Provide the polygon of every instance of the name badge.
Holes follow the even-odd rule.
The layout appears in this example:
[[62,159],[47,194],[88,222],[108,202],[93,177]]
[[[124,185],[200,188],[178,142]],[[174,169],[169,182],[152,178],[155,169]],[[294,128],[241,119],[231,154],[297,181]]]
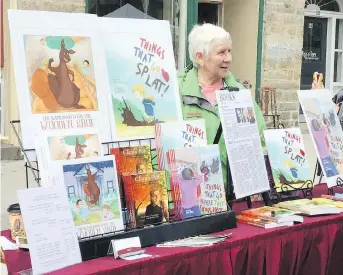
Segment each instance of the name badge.
[[203,116],[202,112],[196,112],[192,111],[194,112],[187,112],[186,114],[186,118],[202,118]]

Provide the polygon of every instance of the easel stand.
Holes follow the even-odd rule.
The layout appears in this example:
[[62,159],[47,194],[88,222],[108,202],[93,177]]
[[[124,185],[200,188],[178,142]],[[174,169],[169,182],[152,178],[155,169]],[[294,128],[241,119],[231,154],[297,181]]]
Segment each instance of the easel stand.
[[[343,187],[343,179],[340,177],[339,176],[336,180],[336,185],[335,187]],[[334,195],[335,191],[334,193],[334,187],[333,187],[332,187],[328,189],[328,195]]]
[[[202,234],[207,234],[236,227],[236,217],[234,211],[226,211],[220,213],[176,221],[166,222],[153,226],[141,228],[131,229],[129,225],[128,220],[124,218],[125,231],[117,231],[88,238],[80,238],[79,242],[82,258],[84,260],[88,260],[100,257],[106,256],[112,240],[139,236],[143,247],[151,246],[160,243]],[[152,163],[157,160],[156,149],[152,148],[153,139],[145,140],[134,140],[122,142],[110,142],[101,144],[107,148],[103,155],[110,155],[111,148],[136,146],[141,145],[150,145],[152,158]],[[28,169],[30,169],[38,186],[41,187],[40,183],[38,161],[33,161],[37,164],[35,169],[32,165],[32,163],[28,157],[14,124],[20,124],[19,120],[10,122],[17,137],[21,149],[26,159],[26,181],[28,189]],[[123,195],[120,199],[123,207],[127,204]],[[127,209],[122,207],[123,218],[126,217]],[[172,190],[168,190],[168,198],[171,198],[170,194]],[[173,204],[173,201],[168,201],[169,205]],[[155,171],[158,165],[153,165]],[[35,172],[38,172],[37,177]],[[172,220],[172,214],[170,214]]]
[[[323,173],[322,169],[318,160],[317,161],[314,173],[313,181],[315,181],[316,176],[319,176],[319,182],[320,184],[323,177]],[[337,177],[336,182],[336,186],[329,188],[328,189],[328,195],[334,195],[334,187],[343,187],[343,179],[341,177]],[[342,109],[343,111],[343,108]]]

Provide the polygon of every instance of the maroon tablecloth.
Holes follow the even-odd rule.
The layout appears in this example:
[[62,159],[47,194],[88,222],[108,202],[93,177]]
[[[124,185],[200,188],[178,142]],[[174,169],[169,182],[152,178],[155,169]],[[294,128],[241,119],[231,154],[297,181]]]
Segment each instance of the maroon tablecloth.
[[[192,274],[199,275],[203,274],[222,275],[230,274],[235,275],[265,274],[270,275],[325,275],[343,275],[343,214],[331,216],[306,218],[304,224],[296,225],[292,227],[267,230],[239,223],[238,228],[225,231],[234,233],[232,238],[220,244],[204,248],[161,248],[153,247],[147,248],[147,252],[155,257],[133,261],[117,260],[112,257],[107,257],[91,260],[49,274],[78,275],[97,274],[110,275],[122,274],[135,275],[153,275]],[[30,262],[29,253],[24,251],[6,251],[5,255],[9,273],[14,275],[18,271],[30,268]],[[4,230],[3,235],[8,236],[9,232]]]

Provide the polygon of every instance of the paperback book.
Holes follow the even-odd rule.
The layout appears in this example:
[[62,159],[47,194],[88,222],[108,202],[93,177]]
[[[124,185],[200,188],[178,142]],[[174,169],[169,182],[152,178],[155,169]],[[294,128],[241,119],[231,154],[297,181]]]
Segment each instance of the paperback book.
[[129,227],[142,227],[144,226],[158,224],[169,220],[168,201],[165,172],[160,171],[147,173],[136,175],[127,175],[123,177],[126,202],[129,215]]
[[175,219],[184,219],[212,213],[222,212],[227,210],[226,200],[223,179],[219,149],[218,145],[206,145],[208,146],[172,149],[168,151],[168,164],[171,178],[173,199],[175,208]]

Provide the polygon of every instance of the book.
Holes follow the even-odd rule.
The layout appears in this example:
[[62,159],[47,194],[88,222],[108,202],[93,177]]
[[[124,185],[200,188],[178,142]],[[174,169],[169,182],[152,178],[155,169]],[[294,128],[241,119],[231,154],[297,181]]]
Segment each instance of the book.
[[165,172],[163,171],[154,172],[135,175],[129,175],[123,176],[125,194],[128,212],[129,214],[129,227],[140,227],[150,225],[158,224],[169,220],[168,203]]
[[207,146],[172,149],[168,151],[168,164],[172,187],[172,193],[175,209],[175,219],[184,219],[219,212],[226,211],[227,207],[223,179],[219,148],[218,145],[205,145]]
[[327,198],[335,201],[339,201],[343,202],[343,197],[342,197],[335,195],[336,196],[330,195],[321,195],[322,198]]
[[269,229],[274,228],[286,226],[291,226],[295,223],[292,221],[287,221],[278,223],[270,221],[265,219],[255,218],[248,216],[242,215],[240,215],[236,218],[238,222],[251,225],[253,226],[260,227],[265,229]]
[[320,215],[337,214],[341,212],[341,210],[331,204],[319,202],[314,200],[306,199],[298,199],[300,200],[296,200],[281,202],[273,206],[277,207],[291,210],[296,211],[300,214],[305,215],[311,216]]
[[136,174],[143,173],[152,172],[151,155],[151,150],[149,145],[142,146],[127,147],[117,148],[111,148],[111,154],[116,156],[118,173],[122,175]]
[[186,147],[194,147],[198,146],[207,145],[207,140],[205,123],[203,119],[198,120],[182,121],[169,122],[165,123],[155,123],[155,134],[156,148],[158,160],[158,166],[159,170],[164,170],[167,166],[166,155],[169,149],[172,149]]
[[302,223],[303,221],[303,217],[296,214],[298,213],[290,210],[267,206],[266,206],[258,208],[254,209],[245,210],[240,213],[241,215],[248,216],[252,218],[255,218],[262,219],[277,223],[287,222],[290,221]]
[[70,208],[72,212],[74,223],[77,229],[77,233],[80,238],[90,237],[117,231],[123,230],[124,227],[119,189],[117,178],[116,165],[113,155],[108,156],[98,157],[92,158],[66,161],[62,164],[61,177],[67,193]]
[[301,132],[299,128],[290,128],[288,129],[281,129],[265,130],[264,135],[269,158],[276,190],[278,192],[283,192],[301,189],[310,189],[313,187],[312,176],[305,149]]

